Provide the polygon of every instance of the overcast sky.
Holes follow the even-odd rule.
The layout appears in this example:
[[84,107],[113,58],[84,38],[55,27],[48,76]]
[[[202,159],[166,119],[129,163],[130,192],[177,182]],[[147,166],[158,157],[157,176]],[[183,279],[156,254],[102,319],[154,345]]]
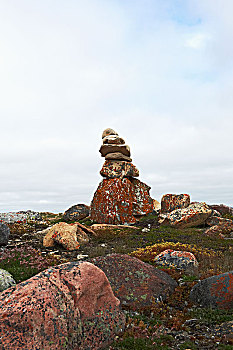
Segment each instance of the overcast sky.
[[1,122],[0,153],[0,212],[31,209],[42,211],[63,212],[73,204],[82,203],[89,204],[101,178],[99,172],[104,161],[99,152],[102,131],[108,127],[114,128],[130,147],[133,161],[140,171],[140,180],[151,186],[151,196],[159,201],[165,193],[190,193],[191,200],[233,205],[233,42],[233,0],[20,0],[0,0],[0,118]]

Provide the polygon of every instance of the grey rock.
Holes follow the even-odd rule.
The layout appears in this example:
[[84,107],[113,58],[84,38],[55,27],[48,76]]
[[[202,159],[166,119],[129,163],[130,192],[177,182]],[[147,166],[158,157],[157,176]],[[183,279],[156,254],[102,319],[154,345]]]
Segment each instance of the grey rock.
[[9,227],[5,224],[4,223],[0,223],[0,245],[7,245],[9,239],[10,231]]
[[3,269],[0,269],[0,292],[5,291],[3,290],[7,289],[16,284],[15,280],[14,280],[12,275],[7,271]]

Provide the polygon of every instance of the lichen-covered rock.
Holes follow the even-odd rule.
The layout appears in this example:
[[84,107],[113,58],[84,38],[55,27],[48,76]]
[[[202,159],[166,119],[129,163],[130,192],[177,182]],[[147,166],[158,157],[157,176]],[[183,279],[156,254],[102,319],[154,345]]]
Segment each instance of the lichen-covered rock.
[[159,223],[169,225],[173,227],[182,228],[192,227],[200,225],[204,223],[210,216],[212,212],[212,211],[208,206],[206,203],[192,203],[194,204],[190,204],[187,208],[183,209],[179,209],[175,210],[170,213],[166,214],[161,214],[159,217]]
[[9,239],[10,231],[9,227],[4,223],[1,223],[0,221],[0,245],[7,245]]
[[212,204],[214,205],[209,205],[210,208],[217,211],[222,215],[227,214],[233,215],[233,208],[229,206],[222,204]]
[[107,144],[103,144],[105,145],[101,145],[99,152],[101,153],[102,157],[104,157],[108,154],[111,153],[115,153],[117,152],[122,154],[128,157],[130,157],[130,149],[128,145],[123,145]]
[[85,262],[81,263],[73,262],[54,267],[44,271],[26,281],[8,289],[0,294],[0,349],[26,349],[30,350],[37,349],[51,350],[76,349],[99,349],[109,344],[117,333],[124,328],[125,317],[119,308],[119,301],[114,295],[104,272],[92,264]]
[[79,228],[77,224],[69,224],[62,222],[61,222],[52,226],[49,231],[46,235],[43,240],[43,245],[46,247],[53,247],[55,242],[62,245],[62,246],[68,250],[74,250],[79,249],[80,245],[79,243],[87,243],[89,242],[89,238],[85,232],[81,229]]
[[205,234],[209,236],[218,235],[222,236],[225,235],[229,234],[233,232],[233,221],[231,220],[224,219],[222,218],[218,218],[223,220],[219,220],[217,224],[211,227],[205,231]]
[[205,223],[209,226],[221,225],[228,224],[233,225],[233,221],[229,219],[224,218],[216,216],[210,216],[206,221]]
[[157,265],[167,267],[174,267],[180,269],[185,270],[185,272],[190,274],[190,273],[194,274],[197,273],[198,263],[197,259],[196,258],[191,252],[185,251],[176,251],[171,249],[167,249],[156,256],[154,260],[155,261]]
[[190,293],[190,297],[191,301],[200,305],[204,307],[210,307],[222,309],[229,310],[233,309],[233,270],[219,275],[216,275],[200,281],[193,287]]
[[117,160],[129,162],[132,162],[132,159],[130,157],[123,154],[119,152],[115,152],[113,153],[109,153],[105,156],[105,160]]
[[119,298],[122,304],[133,310],[140,310],[151,306],[154,301],[158,301],[165,300],[169,294],[171,294],[177,285],[176,281],[172,279],[169,275],[159,269],[157,269],[151,265],[147,264],[136,258],[127,255],[115,254],[104,256],[91,259],[94,264],[104,271],[109,281],[113,291],[117,298]]
[[153,202],[149,195],[149,186],[136,179],[131,180],[127,178],[119,179],[115,178],[113,179],[104,179],[99,185],[94,195],[91,205],[90,215],[92,220],[98,223],[115,224],[132,224],[136,222],[136,219],[134,215],[141,215],[149,213],[153,211]]
[[161,200],[161,213],[168,213],[173,211],[177,209],[183,209],[189,206],[190,204],[190,196],[187,194],[178,194],[180,195],[174,194],[164,194]]
[[134,192],[133,214],[133,216],[138,216],[145,215],[152,212],[154,208],[153,204],[153,200],[150,196],[149,192],[151,188],[151,187],[137,179],[133,178],[132,177],[131,182],[133,184]]
[[137,177],[139,176],[139,172],[137,168],[131,163],[130,162],[122,161],[106,160],[100,172],[101,176],[108,178],[114,178],[133,177]]
[[88,206],[84,204],[76,204],[78,205],[74,205],[64,212],[63,218],[65,221],[80,220],[86,218],[88,215],[89,217],[89,206]]
[[0,269],[0,292],[4,291],[6,289],[10,288],[11,286],[16,284],[16,283],[12,275],[7,271],[3,269]]

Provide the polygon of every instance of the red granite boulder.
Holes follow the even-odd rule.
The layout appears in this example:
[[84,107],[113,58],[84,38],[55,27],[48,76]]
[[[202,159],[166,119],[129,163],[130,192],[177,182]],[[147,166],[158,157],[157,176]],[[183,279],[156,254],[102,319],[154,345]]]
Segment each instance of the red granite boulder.
[[125,318],[119,307],[119,301],[114,295],[104,272],[92,264],[86,262],[82,263],[74,262],[57,266],[44,271],[26,281],[8,289],[0,294],[0,349],[23,349],[27,350],[40,349],[48,350],[77,349],[99,349],[107,345],[120,330],[124,328]]
[[228,310],[233,310],[233,270],[219,275],[216,275],[200,281],[193,287],[190,293],[190,297],[191,301],[200,305],[199,306],[216,308]]
[[182,194],[178,195],[174,194],[164,194],[161,200],[161,213],[168,213],[173,211],[173,210],[186,208],[187,207],[190,205],[190,196],[187,194]]
[[217,224],[211,227],[205,231],[205,234],[209,235],[207,236],[219,235],[223,237],[222,235],[224,235],[231,234],[233,231],[233,221],[231,220],[226,219],[222,218],[218,218],[223,220],[216,221]]
[[94,195],[91,205],[90,213],[91,219],[98,223],[115,224],[132,224],[136,222],[135,215],[144,215],[153,211],[153,201],[149,195],[149,191],[150,187],[138,180],[133,178],[133,179],[124,178],[122,179],[115,178],[113,179],[104,179],[99,185]]
[[113,291],[117,298],[119,298],[122,304],[133,310],[142,310],[152,305],[154,301],[158,301],[165,300],[168,295],[172,293],[177,285],[176,281],[171,278],[168,274],[136,258],[127,255],[115,254],[94,258],[91,261],[102,270],[104,271],[111,285]]
[[214,205],[209,205],[210,208],[217,211],[222,215],[229,214],[229,215],[233,215],[233,208],[229,206],[222,204],[212,204]]

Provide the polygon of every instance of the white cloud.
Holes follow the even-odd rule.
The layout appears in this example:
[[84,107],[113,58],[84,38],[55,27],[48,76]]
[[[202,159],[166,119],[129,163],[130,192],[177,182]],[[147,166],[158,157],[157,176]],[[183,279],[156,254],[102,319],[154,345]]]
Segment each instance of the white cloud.
[[107,127],[115,128],[125,139],[131,148],[134,164],[140,169],[140,178],[152,187],[151,193],[157,199],[167,192],[189,192],[195,200],[215,201],[233,205],[232,135],[233,128],[232,115],[233,108],[232,93],[233,63],[231,42],[233,27],[230,17],[231,3],[226,1],[224,7],[217,1],[188,1],[188,7],[175,7],[173,1],[126,2],[95,0],[63,2],[47,1],[34,2],[23,0],[19,3],[15,0],[10,2],[0,2],[0,31],[5,33],[0,39],[0,93],[1,99],[0,112],[1,126],[0,149],[1,168],[0,173],[0,211],[27,209],[63,211],[73,204],[80,202],[89,203],[101,178],[99,174],[103,161],[98,151],[101,143],[101,132]]

